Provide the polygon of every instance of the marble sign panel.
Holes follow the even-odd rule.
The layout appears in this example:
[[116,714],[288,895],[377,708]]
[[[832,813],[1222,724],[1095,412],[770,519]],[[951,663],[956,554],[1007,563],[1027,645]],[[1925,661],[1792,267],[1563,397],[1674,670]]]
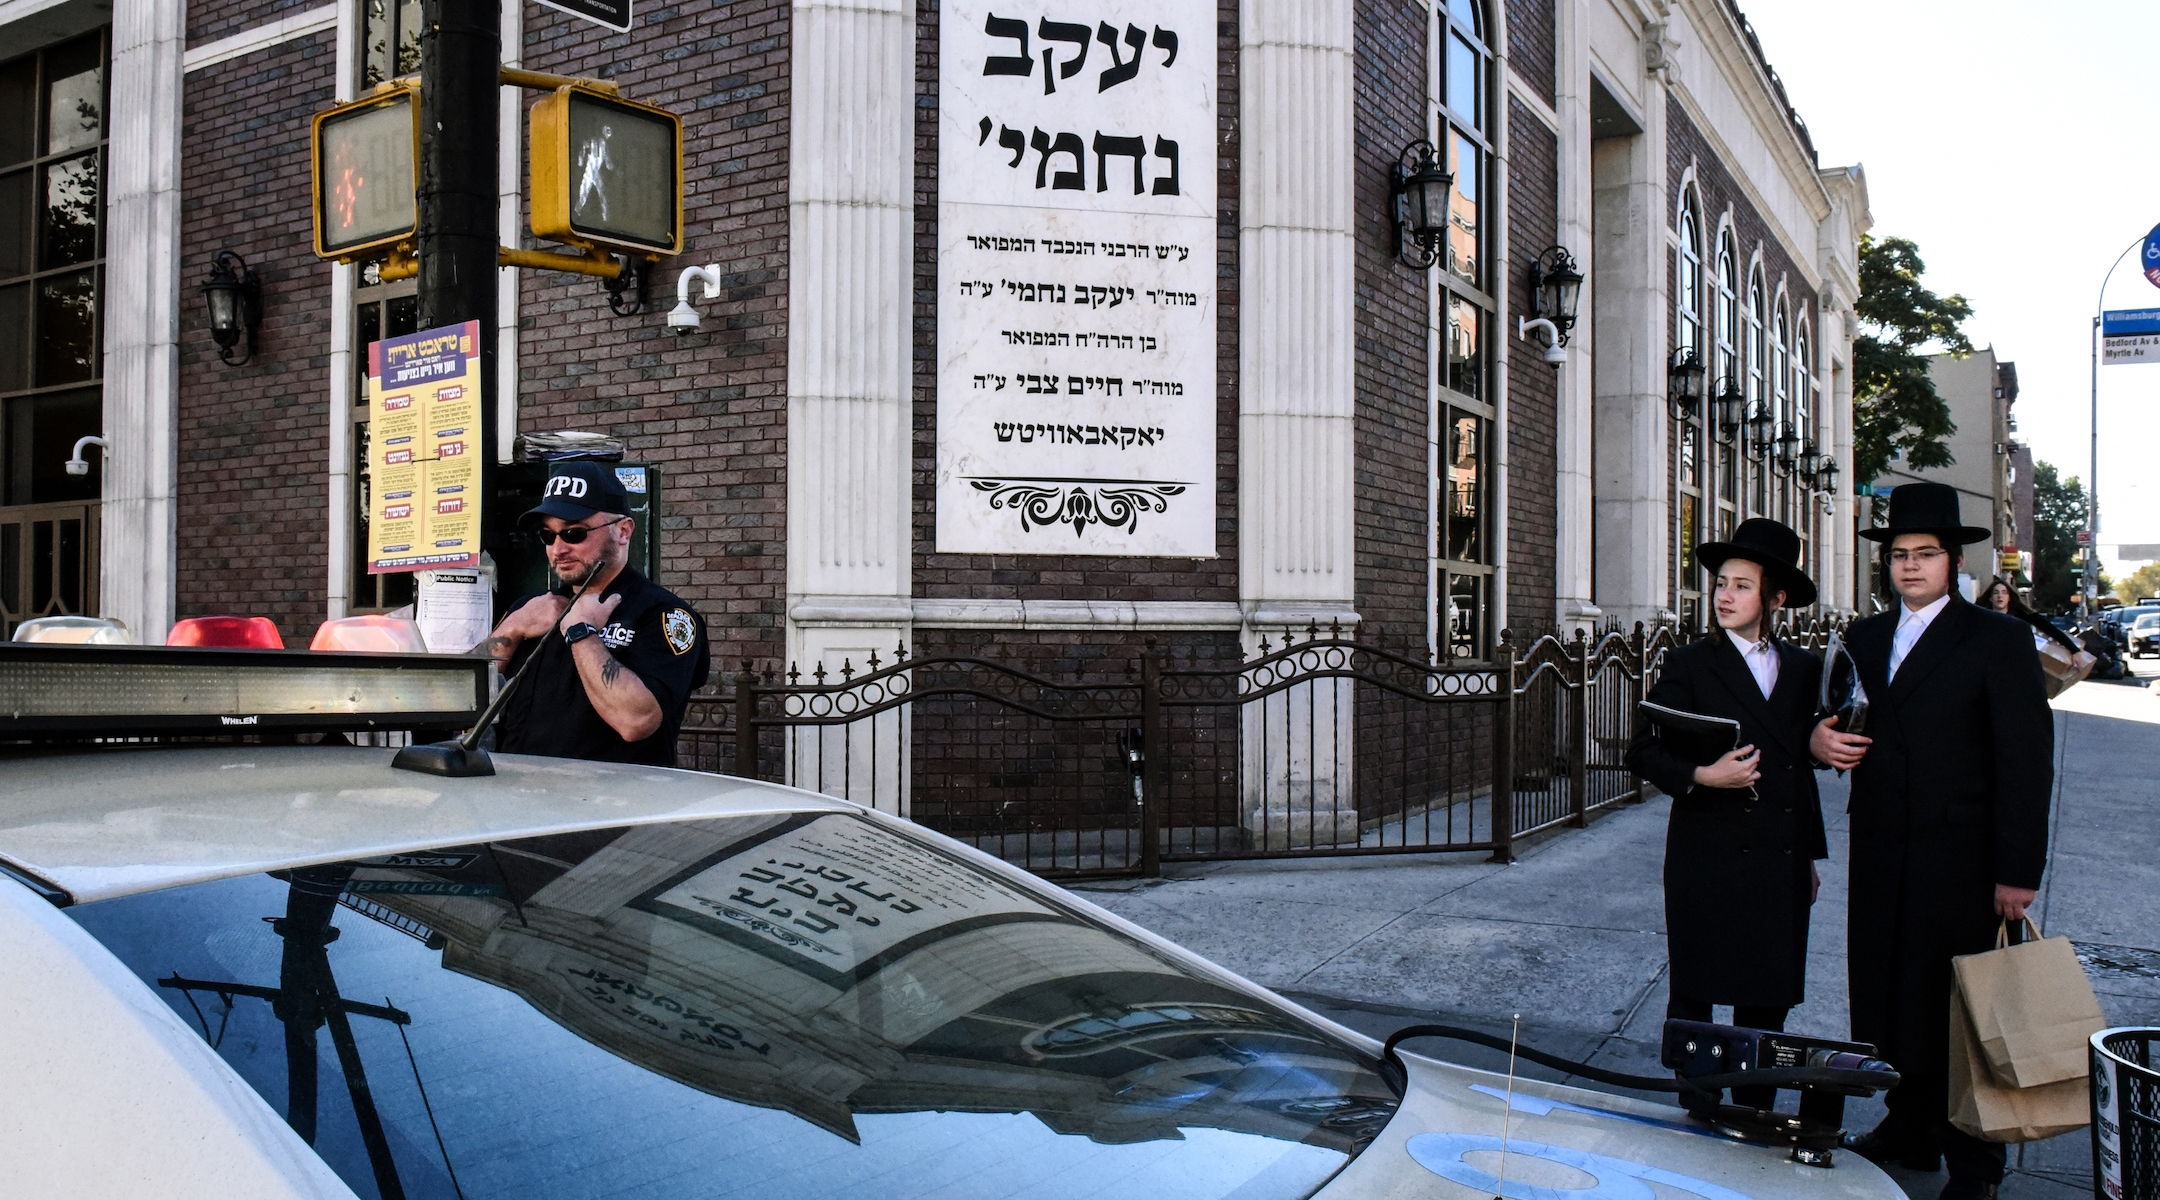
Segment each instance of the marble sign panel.
[[939,182],[937,549],[946,552],[1214,557],[1215,553],[1216,439],[1216,108],[1215,7],[1211,0],[1059,0],[1033,7],[994,0],[946,0],[941,11]]

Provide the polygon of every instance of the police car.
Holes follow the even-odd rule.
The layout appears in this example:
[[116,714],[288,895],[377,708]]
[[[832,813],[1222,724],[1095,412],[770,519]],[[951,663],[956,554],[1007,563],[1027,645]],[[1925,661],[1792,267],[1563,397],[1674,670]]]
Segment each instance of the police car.
[[796,788],[694,772],[502,754],[450,775],[398,767],[399,750],[348,744],[357,731],[464,728],[488,694],[484,662],[430,656],[0,645],[0,771],[0,1162],[9,1188],[37,1196],[404,1197],[1149,1197],[1507,1197],[1511,1200],[1897,1199],[1900,1191],[1869,1162],[1743,1142],[1670,1106],[1480,1071],[1372,1042],[1008,864],[910,823]]

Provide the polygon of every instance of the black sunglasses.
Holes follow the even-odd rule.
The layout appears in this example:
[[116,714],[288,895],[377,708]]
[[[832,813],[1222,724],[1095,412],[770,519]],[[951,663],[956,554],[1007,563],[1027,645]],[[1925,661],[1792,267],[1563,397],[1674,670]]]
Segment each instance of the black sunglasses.
[[585,541],[588,535],[630,518],[626,517],[619,517],[612,520],[591,526],[575,525],[558,530],[538,529],[535,534],[544,547],[551,547],[558,538],[567,544],[578,545]]

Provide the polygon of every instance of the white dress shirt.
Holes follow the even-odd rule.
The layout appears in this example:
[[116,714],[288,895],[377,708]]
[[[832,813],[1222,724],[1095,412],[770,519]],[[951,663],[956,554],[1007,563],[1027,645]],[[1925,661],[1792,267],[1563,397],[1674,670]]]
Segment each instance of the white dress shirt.
[[1774,643],[1767,636],[1757,641],[1750,641],[1728,628],[1727,634],[1754,676],[1765,699],[1769,699],[1775,687],[1779,670],[1779,657]]
[[1900,617],[1894,636],[1889,663],[1888,677],[1893,679],[1903,661],[1931,623],[1947,607],[1950,597],[1948,593],[1918,611],[1902,606]]

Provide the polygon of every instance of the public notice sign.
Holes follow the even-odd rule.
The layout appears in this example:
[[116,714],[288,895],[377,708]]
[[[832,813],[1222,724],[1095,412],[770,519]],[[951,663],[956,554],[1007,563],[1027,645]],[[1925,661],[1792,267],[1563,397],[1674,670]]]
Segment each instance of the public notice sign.
[[2160,362],[2160,309],[2105,311],[2102,315],[2101,342],[2101,361],[2103,365],[2122,365],[2139,363]]
[[582,18],[618,32],[627,32],[633,25],[632,0],[539,0],[544,5]]
[[937,549],[946,552],[1213,557],[1216,552],[1216,6],[1202,0],[1056,0],[1045,6],[946,0],[940,15]]
[[477,568],[480,556],[482,408],[478,321],[472,321],[369,343],[368,407],[370,413],[367,569],[374,574],[441,568]]

